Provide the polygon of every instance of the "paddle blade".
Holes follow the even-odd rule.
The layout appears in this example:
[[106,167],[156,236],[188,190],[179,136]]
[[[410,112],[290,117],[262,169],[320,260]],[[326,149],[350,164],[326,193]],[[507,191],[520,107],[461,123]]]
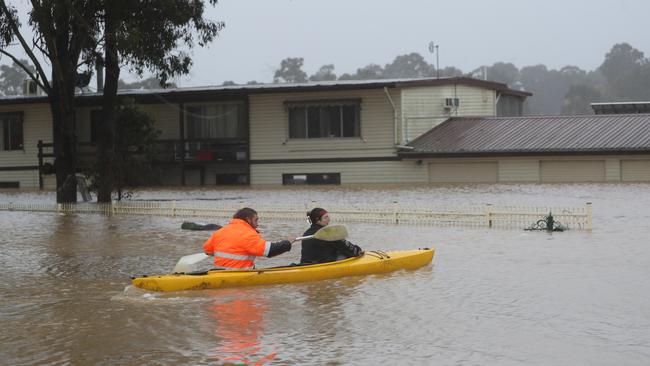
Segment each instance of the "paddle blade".
[[347,238],[348,234],[347,228],[343,225],[332,225],[321,228],[314,234],[314,238],[326,241],[334,241],[343,240]]
[[209,256],[204,253],[195,253],[197,254],[188,255],[181,258],[173,269],[172,273],[184,273],[192,271],[194,265],[204,260],[209,257]]

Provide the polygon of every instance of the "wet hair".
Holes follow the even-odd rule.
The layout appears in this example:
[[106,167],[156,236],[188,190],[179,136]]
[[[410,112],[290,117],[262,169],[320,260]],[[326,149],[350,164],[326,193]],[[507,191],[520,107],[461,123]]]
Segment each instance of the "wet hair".
[[240,209],[233,215],[233,219],[240,219],[244,220],[251,219],[255,216],[257,215],[257,213],[254,209],[246,207]]
[[307,213],[307,216],[309,223],[314,224],[320,220],[322,216],[323,216],[328,213],[325,209],[316,207]]

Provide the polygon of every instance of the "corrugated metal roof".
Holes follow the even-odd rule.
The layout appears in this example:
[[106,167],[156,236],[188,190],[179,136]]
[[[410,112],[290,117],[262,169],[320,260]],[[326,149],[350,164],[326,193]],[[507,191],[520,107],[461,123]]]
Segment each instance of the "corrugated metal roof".
[[[411,87],[461,84],[481,87],[524,98],[532,95],[532,93],[508,88],[507,84],[464,77],[445,77],[441,78],[409,78],[365,80],[339,80],[297,83],[286,83],[243,85],[187,87],[162,89],[149,89],[119,90],[118,94],[122,96],[132,96],[136,98],[143,98],[155,96],[168,99],[181,97],[190,98],[194,96],[215,95],[241,95],[265,93],[339,90],[370,89],[388,87]],[[36,103],[47,102],[47,96],[22,96],[0,96],[0,104]],[[79,99],[97,99],[102,97],[102,93],[76,94]]]
[[554,153],[595,153],[650,152],[650,114],[634,114],[630,115],[596,115],[572,116],[461,118],[451,118],[409,143],[415,149],[399,153],[404,156],[467,155]]

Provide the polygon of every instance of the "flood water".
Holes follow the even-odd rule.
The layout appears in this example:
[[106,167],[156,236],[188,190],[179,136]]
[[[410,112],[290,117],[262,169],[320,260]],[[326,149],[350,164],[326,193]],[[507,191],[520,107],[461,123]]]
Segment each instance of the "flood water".
[[[308,283],[193,292],[151,293],[130,287],[130,275],[168,273],[181,256],[201,251],[201,245],[210,233],[180,230],[180,218],[19,212],[0,211],[0,365],[202,365],[241,364],[292,365],[650,365],[650,185],[482,185],[478,186],[286,189],[245,189],[136,192],[137,199],[218,199],[236,199],[262,203],[311,202],[327,207],[327,203],[363,202],[457,204],[581,205],[592,201],[594,230],[547,233],[518,230],[349,223],[350,240],[369,251],[433,247],[437,250],[432,265],[419,270]],[[265,221],[262,216],[260,230],[270,240],[301,235],[307,223]],[[0,202],[32,201],[55,202],[54,193],[1,191]],[[259,268],[299,261],[299,245],[290,252],[276,258],[257,261]]]

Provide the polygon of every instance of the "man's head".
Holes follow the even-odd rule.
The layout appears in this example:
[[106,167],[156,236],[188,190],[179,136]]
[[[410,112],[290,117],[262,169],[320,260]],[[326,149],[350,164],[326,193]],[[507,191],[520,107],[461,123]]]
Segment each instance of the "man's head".
[[233,216],[234,219],[240,219],[245,221],[249,223],[253,228],[257,228],[258,226],[258,220],[259,220],[257,212],[254,209],[246,207],[237,211]]

